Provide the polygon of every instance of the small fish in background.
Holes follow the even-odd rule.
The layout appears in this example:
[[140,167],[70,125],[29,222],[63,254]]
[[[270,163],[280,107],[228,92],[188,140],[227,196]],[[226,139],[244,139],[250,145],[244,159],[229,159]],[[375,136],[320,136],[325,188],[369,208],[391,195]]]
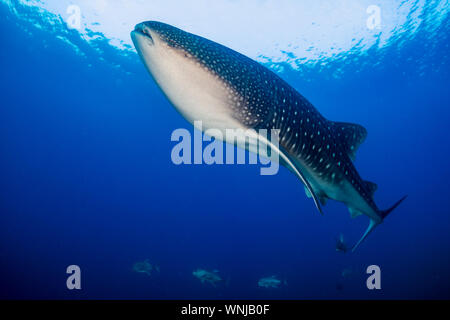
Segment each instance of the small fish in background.
[[353,272],[352,268],[344,268],[342,272],[341,271],[341,276],[344,278],[348,277],[353,274]]
[[216,283],[217,283],[223,280],[218,274],[219,271],[215,269],[212,273],[206,270],[202,269],[198,269],[193,271],[193,276],[197,278],[202,282],[200,283],[204,283],[206,282],[210,284],[214,287],[216,287]]
[[344,241],[344,237],[342,233],[340,233],[338,238],[336,238],[336,251],[339,252],[345,253],[349,250],[348,249],[346,242]]
[[146,275],[150,276],[153,271],[160,272],[160,270],[159,266],[151,264],[148,259],[143,260],[145,261],[140,262],[136,262],[133,266],[133,271],[135,272],[148,274]]
[[287,281],[285,279],[283,282],[280,280],[274,275],[273,276],[262,278],[258,281],[258,285],[259,287],[268,288],[279,288],[282,284],[287,285]]

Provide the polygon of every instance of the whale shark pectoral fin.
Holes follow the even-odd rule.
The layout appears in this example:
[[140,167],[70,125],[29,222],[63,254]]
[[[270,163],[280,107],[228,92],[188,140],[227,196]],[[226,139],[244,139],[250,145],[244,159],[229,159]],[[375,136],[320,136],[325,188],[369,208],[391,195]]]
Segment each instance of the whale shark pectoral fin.
[[359,246],[367,237],[381,222],[382,221],[378,222],[373,219],[370,219],[369,225],[365,232],[358,242],[353,246],[352,251],[353,253]]
[[290,171],[291,171],[301,180],[304,185],[305,188],[305,192],[308,197],[312,197],[316,207],[321,214],[323,214],[323,212],[321,206],[322,201],[321,200],[317,195],[312,188],[312,187],[306,178],[302,173],[300,168],[294,164],[294,163],[287,154],[271,145],[271,147],[278,151],[280,158],[280,163],[287,167]]
[[[318,197],[321,204],[321,205],[325,205],[327,202],[328,198],[324,195],[323,194]],[[306,186],[304,186],[306,196],[309,198],[312,198],[312,196],[310,192]]]
[[304,187],[306,196],[309,198],[313,197],[312,196],[307,187],[305,185]]
[[321,214],[323,214],[321,207],[321,203],[318,197],[312,188],[311,184],[307,180],[300,167],[295,165],[295,161],[291,160],[287,152],[286,152],[278,145],[273,144],[270,140],[263,136],[259,135],[258,140],[263,143],[270,147],[271,152],[276,152],[279,156],[279,162],[286,167],[296,175],[302,182],[311,195],[314,201],[316,207]]

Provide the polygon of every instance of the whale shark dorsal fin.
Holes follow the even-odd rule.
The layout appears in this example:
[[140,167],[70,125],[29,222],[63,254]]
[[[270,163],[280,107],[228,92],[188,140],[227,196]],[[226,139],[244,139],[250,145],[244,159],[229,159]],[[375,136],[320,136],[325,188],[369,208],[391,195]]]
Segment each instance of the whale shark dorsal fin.
[[358,148],[364,141],[367,135],[367,130],[362,126],[357,124],[341,122],[333,122],[336,130],[336,135],[341,144],[343,148],[348,154],[353,161],[355,159],[356,151]]

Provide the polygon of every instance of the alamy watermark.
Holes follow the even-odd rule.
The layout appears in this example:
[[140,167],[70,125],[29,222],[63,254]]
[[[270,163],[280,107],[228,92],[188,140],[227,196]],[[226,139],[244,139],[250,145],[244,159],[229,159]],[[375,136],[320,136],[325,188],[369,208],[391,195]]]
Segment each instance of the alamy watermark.
[[[171,153],[171,159],[174,164],[220,164],[258,164],[258,159],[260,164],[264,166],[260,168],[260,175],[274,175],[278,173],[279,167],[279,129],[260,129],[257,131],[253,129],[225,129],[225,130],[210,128],[206,130],[202,135],[203,127],[201,121],[195,121],[194,125],[198,130],[194,131],[194,136],[192,140],[191,134],[187,129],[181,128],[174,130],[171,135],[171,141],[179,142],[173,146]],[[247,160],[245,149],[250,150]],[[234,145],[238,146],[235,160],[235,150]],[[204,146],[203,142],[210,142]],[[227,142],[225,145],[223,141]]]
[[66,283],[66,285],[67,289],[72,290],[76,289],[79,290],[81,289],[81,268],[77,265],[69,265],[66,269],[66,273],[71,275],[67,278]]
[[67,8],[66,12],[69,16],[67,19],[67,24],[69,28],[79,30],[81,27],[81,10],[79,6],[77,5],[69,5]]
[[369,290],[375,290],[373,289],[380,290],[381,288],[381,270],[379,266],[377,265],[371,265],[367,267],[366,272],[366,273],[371,275],[366,279],[366,285]]
[[366,20],[366,24],[367,28],[371,30],[376,29],[380,29],[381,27],[381,9],[379,6],[375,5],[369,5],[366,10],[366,13],[370,15]]

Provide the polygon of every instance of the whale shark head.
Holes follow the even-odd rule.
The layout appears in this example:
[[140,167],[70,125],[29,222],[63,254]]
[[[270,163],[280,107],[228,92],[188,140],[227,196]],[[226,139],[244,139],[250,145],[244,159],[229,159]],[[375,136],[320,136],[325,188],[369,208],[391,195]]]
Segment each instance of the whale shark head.
[[147,21],[136,25],[134,30],[131,33],[131,37],[138,53],[151,73],[153,74],[151,68],[168,61],[163,60],[172,59],[179,58],[185,62],[192,61],[193,57],[186,54],[187,53],[186,46],[182,40],[189,34],[177,28],[160,22],[152,21]]
[[150,21],[138,24],[131,33],[131,37],[138,53],[151,75],[173,105],[192,124],[198,120],[202,120],[204,128],[216,128],[220,129],[231,128],[240,128],[241,124],[236,122],[233,113],[235,102],[239,99],[235,98],[239,93],[232,89],[228,83],[221,78],[211,59],[212,55],[212,49],[216,44],[206,39],[160,22]]

